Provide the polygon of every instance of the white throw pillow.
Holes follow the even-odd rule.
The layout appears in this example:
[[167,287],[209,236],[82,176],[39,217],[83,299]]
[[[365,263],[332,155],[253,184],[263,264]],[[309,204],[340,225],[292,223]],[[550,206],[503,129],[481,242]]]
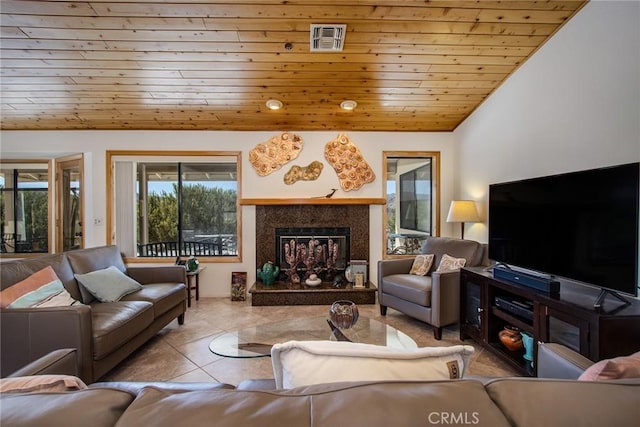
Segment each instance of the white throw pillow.
[[272,362],[277,389],[285,389],[315,384],[348,381],[423,380],[441,380],[462,378],[474,350],[472,346],[461,345],[446,347],[429,347],[413,349],[400,349],[369,344],[335,341],[289,341],[273,345],[271,352]]

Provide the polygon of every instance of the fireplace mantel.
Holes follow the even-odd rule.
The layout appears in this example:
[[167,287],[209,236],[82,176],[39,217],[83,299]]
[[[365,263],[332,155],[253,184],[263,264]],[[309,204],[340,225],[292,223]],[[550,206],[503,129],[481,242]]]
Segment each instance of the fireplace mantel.
[[386,199],[382,198],[327,198],[322,197],[318,198],[244,198],[239,201],[240,205],[254,205],[258,206],[279,205],[382,205],[386,204]]

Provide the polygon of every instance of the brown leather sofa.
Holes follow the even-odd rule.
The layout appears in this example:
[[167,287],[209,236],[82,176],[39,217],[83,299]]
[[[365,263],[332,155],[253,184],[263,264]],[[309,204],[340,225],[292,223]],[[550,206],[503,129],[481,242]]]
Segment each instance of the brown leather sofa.
[[435,254],[432,266],[428,273],[424,276],[409,274],[415,257],[398,259],[382,260],[378,262],[378,295],[381,315],[386,315],[388,306],[412,317],[427,323],[433,326],[435,339],[441,340],[443,327],[457,322],[459,318],[459,271],[436,272],[444,253],[456,258],[466,258],[466,266],[490,265],[486,255],[486,246],[474,241],[440,237],[428,237],[425,242],[422,249],[422,254]]
[[[0,393],[0,425],[25,426],[29,425],[74,426],[177,426],[296,426],[392,426],[466,425],[498,427],[503,426],[565,426],[574,425],[584,427],[610,425],[619,427],[636,426],[639,413],[640,380],[598,382],[529,378],[502,378],[485,381],[469,380],[430,381],[423,382],[399,381],[320,384],[285,390],[234,389],[226,384],[190,383],[97,383],[81,391],[48,393]],[[32,372],[43,372],[33,366]]]
[[[79,377],[86,383],[92,383],[104,375],[175,318],[182,324],[186,307],[185,268],[178,266],[143,267],[125,266],[122,256],[116,246],[103,246],[34,258],[5,262],[0,265],[0,287],[5,289],[47,266],[52,266],[58,277],[73,298],[87,305],[64,307],[0,309],[0,368],[2,377],[54,350],[64,348],[76,348],[79,367]],[[142,289],[126,296],[117,302],[101,303],[85,290],[80,288],[73,273],[82,274],[109,267],[115,266],[143,285]]]

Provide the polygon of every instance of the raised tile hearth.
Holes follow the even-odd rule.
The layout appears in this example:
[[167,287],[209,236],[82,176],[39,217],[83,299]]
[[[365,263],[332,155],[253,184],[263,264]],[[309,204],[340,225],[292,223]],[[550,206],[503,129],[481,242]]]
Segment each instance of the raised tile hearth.
[[256,282],[249,291],[253,306],[298,305],[329,305],[338,300],[349,300],[359,304],[375,304],[377,289],[375,285],[371,284],[363,288],[356,288],[351,285],[341,288],[334,288],[330,282],[323,283],[316,287],[310,287],[305,285],[280,282],[275,283],[272,285],[265,285],[260,282]]

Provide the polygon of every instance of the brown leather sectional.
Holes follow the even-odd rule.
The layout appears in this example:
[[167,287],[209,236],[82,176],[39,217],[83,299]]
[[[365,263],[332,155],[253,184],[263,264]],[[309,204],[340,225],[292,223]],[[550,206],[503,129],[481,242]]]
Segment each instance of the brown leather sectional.
[[[553,378],[484,378],[438,381],[403,381],[328,383],[283,390],[273,390],[274,380],[245,380],[236,387],[220,383],[150,382],[105,382],[91,384],[88,389],[65,392],[14,392],[0,393],[0,425],[25,426],[29,425],[100,426],[255,426],[406,426],[561,426],[637,426],[639,411],[640,379],[600,381],[578,381],[571,379],[591,363],[567,349],[555,344],[541,345],[538,354],[538,371],[552,374]],[[10,376],[28,376],[50,374],[76,375],[75,349],[64,349],[51,353],[16,372]]]
[[127,387],[118,383],[71,392],[18,394],[6,393],[0,394],[2,425],[20,426],[24,425],[105,426],[133,427],[146,426],[260,426],[322,427],[347,426],[463,426],[594,426],[637,427],[640,383],[592,382],[527,378],[501,378],[484,383],[477,380],[453,380],[424,382],[396,381],[368,383],[329,383],[284,390],[235,390],[221,384],[209,384],[209,389],[200,389],[197,382],[190,391],[188,384],[142,384],[136,389],[132,383]]
[[[76,348],[80,378],[87,384],[96,381],[129,355],[175,318],[182,324],[186,308],[185,268],[178,266],[140,267],[126,266],[117,246],[103,246],[34,258],[5,262],[0,265],[0,287],[4,289],[24,279],[50,264],[71,295],[86,305],[66,307],[11,309],[0,309],[0,368],[2,377],[54,350],[64,348]],[[143,289],[128,295],[117,302],[103,303],[96,300],[85,290],[80,288],[73,273],[80,274],[115,266],[143,285]]]

